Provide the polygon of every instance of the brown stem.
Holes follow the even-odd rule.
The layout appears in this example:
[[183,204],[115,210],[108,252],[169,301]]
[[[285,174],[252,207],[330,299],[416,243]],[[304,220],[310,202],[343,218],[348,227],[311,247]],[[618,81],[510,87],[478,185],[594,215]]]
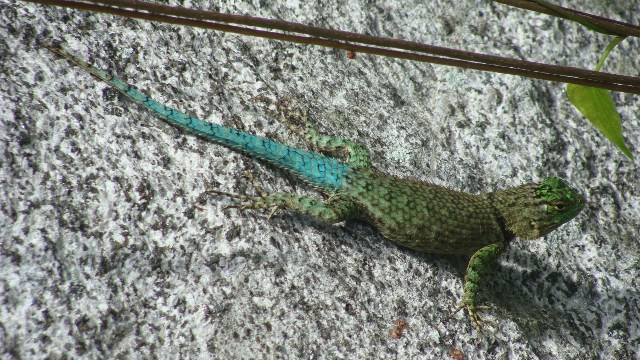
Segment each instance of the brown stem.
[[[640,37],[640,26],[635,25],[595,15],[564,7],[561,8],[572,13],[576,16],[603,29],[605,29],[611,33],[616,35]],[[524,9],[538,12],[566,19],[573,20],[548,8],[528,0],[494,0],[492,1],[504,4]]]
[[[246,16],[234,15],[155,4],[132,0],[88,0],[97,3],[110,4],[106,6],[71,0],[24,0],[32,2],[107,13],[129,17],[204,28],[293,42],[339,48],[345,50],[467,68],[532,77],[545,80],[566,82],[618,91],[640,94],[640,78],[592,71],[576,68],[538,63],[433,46],[410,41],[378,37],[336,30],[315,27],[297,23]],[[293,35],[224,24],[213,21],[218,21],[302,33],[313,36]],[[114,7],[114,5],[130,7],[136,10],[131,10]],[[386,48],[359,45],[357,43],[382,46]],[[385,49],[392,48],[414,51],[413,52]],[[437,56],[422,55],[414,52],[429,53]]]

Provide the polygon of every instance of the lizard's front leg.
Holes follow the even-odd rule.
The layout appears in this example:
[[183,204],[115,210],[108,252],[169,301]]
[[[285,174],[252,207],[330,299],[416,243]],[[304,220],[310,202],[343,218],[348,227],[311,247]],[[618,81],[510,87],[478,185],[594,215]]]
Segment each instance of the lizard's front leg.
[[466,308],[473,324],[479,332],[483,329],[483,323],[492,323],[480,317],[477,310],[482,310],[488,308],[485,306],[478,306],[476,303],[476,298],[479,291],[479,287],[480,283],[487,273],[492,267],[501,253],[506,249],[505,243],[499,242],[484,247],[476,251],[469,261],[466,272],[465,278],[463,299],[460,305],[454,310],[453,315],[462,309]]

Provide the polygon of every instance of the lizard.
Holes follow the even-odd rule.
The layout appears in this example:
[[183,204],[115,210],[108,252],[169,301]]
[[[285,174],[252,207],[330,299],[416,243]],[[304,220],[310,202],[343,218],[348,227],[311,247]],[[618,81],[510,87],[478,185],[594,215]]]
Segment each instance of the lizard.
[[41,45],[65,58],[116,89],[130,99],[169,123],[204,138],[289,171],[328,197],[323,201],[311,197],[282,192],[266,194],[259,188],[260,196],[249,196],[213,190],[211,192],[233,197],[239,200],[233,207],[243,209],[272,209],[271,215],[278,209],[289,210],[333,224],[357,218],[370,223],[386,238],[400,246],[427,253],[470,255],[465,273],[462,300],[452,315],[465,308],[474,327],[481,331],[488,321],[480,316],[479,312],[488,308],[477,304],[481,280],[486,277],[498,258],[515,238],[531,240],[543,237],[578,215],[585,205],[584,197],[560,178],[548,177],[537,183],[529,183],[508,189],[478,194],[466,193],[416,179],[392,176],[374,168],[367,148],[359,142],[322,134],[308,120],[301,126],[295,126],[282,119],[291,130],[304,138],[315,151],[308,151],[228,127],[204,121],[161,104],[119,78],[93,66],[61,49],[48,44]]

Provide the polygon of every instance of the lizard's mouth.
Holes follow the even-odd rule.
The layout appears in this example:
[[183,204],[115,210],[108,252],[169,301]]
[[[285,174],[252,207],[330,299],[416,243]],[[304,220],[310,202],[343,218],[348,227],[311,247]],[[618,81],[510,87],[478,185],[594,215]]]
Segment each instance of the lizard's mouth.
[[572,204],[567,208],[565,208],[562,212],[557,214],[549,221],[542,222],[538,222],[532,221],[531,224],[533,230],[532,231],[536,238],[544,236],[553,231],[557,229],[562,225],[575,217],[581,212],[585,205],[584,198],[581,196],[579,200]]
[[542,224],[535,222],[531,222],[531,223],[533,229],[532,233],[534,237],[532,238],[537,238],[542,237],[553,231],[557,229],[561,224],[554,223],[552,224]]

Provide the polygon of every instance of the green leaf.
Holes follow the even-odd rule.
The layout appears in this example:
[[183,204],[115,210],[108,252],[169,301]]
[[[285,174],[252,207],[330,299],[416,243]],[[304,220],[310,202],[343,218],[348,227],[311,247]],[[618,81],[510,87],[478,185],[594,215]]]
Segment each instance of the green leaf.
[[574,106],[595,126],[611,141],[628,157],[632,160],[634,159],[632,153],[625,143],[622,134],[621,118],[617,112],[614,104],[608,91],[603,89],[573,84],[568,84],[566,89],[569,99]]
[[[566,89],[570,102],[595,126],[627,156],[632,160],[634,159],[622,136],[622,130],[621,119],[616,109],[610,94],[607,90],[575,84],[568,84]],[[596,65],[595,71],[599,71],[613,48],[626,38],[624,37],[617,37],[610,42]]]

